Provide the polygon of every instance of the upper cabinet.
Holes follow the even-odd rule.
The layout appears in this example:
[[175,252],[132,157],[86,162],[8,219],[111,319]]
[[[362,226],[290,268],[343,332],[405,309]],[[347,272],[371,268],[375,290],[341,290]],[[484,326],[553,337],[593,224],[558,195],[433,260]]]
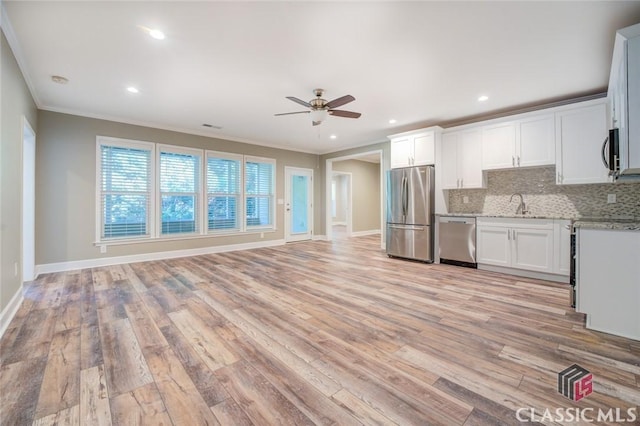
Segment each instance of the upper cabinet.
[[606,98],[587,105],[563,110],[556,113],[556,184],[574,184],[603,183],[612,181],[608,175],[608,170],[603,163],[602,157],[603,145],[608,135]]
[[391,143],[391,168],[400,168],[405,167],[435,164],[435,147],[436,137],[438,137],[442,129],[438,127],[431,128],[389,136]]
[[482,134],[480,128],[448,133],[443,135],[442,142],[442,161],[439,166],[441,169],[442,189],[461,189],[480,188],[484,187],[481,158],[482,146],[481,140]]
[[516,121],[501,122],[482,127],[482,166],[484,170],[553,165],[555,161],[555,123],[553,114],[548,114],[524,118]]

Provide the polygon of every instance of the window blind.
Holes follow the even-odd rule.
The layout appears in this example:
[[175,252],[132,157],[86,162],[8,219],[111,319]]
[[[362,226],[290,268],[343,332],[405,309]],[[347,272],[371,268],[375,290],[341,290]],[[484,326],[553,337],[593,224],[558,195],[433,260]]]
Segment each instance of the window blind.
[[240,186],[240,175],[241,163],[240,159],[224,157],[217,154],[209,154],[207,158],[207,213],[208,229],[212,231],[219,230],[238,230],[240,223],[238,219],[239,212]]
[[194,233],[200,231],[198,222],[200,177],[200,156],[198,155],[170,151],[164,147],[160,152],[160,186],[161,208],[161,234]]
[[273,217],[274,199],[275,161],[266,159],[261,160],[250,158],[245,161],[245,188],[246,210],[246,225],[248,228],[253,227],[266,227],[274,225]]
[[151,191],[151,162],[152,154],[151,149],[142,149],[123,146],[116,146],[100,145],[100,159],[101,187],[100,201],[101,217],[101,239],[106,239],[139,236],[149,236],[149,226]]

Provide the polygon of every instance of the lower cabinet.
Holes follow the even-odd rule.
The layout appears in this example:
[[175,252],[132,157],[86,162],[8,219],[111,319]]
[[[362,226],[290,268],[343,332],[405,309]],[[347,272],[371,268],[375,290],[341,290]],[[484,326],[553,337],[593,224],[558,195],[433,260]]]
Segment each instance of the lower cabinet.
[[570,238],[569,221],[556,221],[548,219],[506,218],[486,218],[478,217],[477,222],[477,262],[481,265],[487,265],[568,276],[569,272]]
[[477,228],[477,240],[478,264],[484,264],[542,272],[553,273],[553,247],[554,243],[553,220],[523,219],[479,218]]

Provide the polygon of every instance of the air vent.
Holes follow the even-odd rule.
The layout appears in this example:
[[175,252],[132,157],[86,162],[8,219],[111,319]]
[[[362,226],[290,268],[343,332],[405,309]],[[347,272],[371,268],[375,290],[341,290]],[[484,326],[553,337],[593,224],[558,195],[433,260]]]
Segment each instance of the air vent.
[[205,127],[214,129],[219,130],[223,128],[220,126],[213,125],[211,124],[205,123],[201,125],[204,127]]

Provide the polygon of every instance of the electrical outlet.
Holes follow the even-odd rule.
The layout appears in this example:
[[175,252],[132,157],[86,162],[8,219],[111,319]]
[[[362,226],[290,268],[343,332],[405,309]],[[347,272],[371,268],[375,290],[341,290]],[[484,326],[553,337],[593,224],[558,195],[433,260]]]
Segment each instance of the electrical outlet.
[[18,262],[14,262],[14,276],[17,277],[18,275]]
[[467,196],[463,196],[463,204],[468,204],[469,202],[469,197]]
[[616,194],[608,194],[607,199],[607,203],[612,204],[612,203],[616,203]]
[[107,246],[105,245],[101,245],[100,248],[100,253],[104,254],[105,253],[107,252]]
[[261,231],[260,236],[261,239],[264,238],[264,233],[262,232]]

